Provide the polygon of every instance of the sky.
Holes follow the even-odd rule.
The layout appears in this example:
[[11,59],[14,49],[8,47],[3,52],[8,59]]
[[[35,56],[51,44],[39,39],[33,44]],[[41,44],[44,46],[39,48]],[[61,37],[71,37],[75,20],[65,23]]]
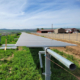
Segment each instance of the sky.
[[80,0],[0,0],[0,29],[4,28],[9,29],[28,29],[43,28],[51,28],[53,23],[53,28],[80,28]]

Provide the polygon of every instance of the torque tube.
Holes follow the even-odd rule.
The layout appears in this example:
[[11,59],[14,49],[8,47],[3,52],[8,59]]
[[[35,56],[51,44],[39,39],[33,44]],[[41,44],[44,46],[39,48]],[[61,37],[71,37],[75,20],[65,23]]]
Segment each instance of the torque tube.
[[55,52],[49,49],[46,49],[47,52],[59,61],[64,65],[71,70],[75,70],[76,69],[76,65],[72,62],[63,57]]

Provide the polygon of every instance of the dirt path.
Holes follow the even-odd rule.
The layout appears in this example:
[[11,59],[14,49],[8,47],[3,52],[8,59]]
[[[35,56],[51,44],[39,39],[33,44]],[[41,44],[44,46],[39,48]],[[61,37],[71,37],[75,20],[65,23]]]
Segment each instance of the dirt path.
[[76,46],[67,46],[66,48],[62,47],[62,48],[60,47],[56,48],[58,47],[54,48],[57,49],[66,53],[67,54],[73,55],[74,56],[79,59],[80,59],[80,43],[69,41],[57,39],[54,40],[57,40],[70,43],[78,45]]
[[[58,39],[47,37],[45,38],[48,38],[60,41],[66,42],[78,45],[76,46],[68,46],[64,48],[65,47],[54,47],[51,49],[59,49],[57,50],[62,51],[66,53],[67,54],[73,55],[74,57],[80,59],[80,43],[78,42],[70,41],[66,40]],[[33,34],[39,36],[41,35],[35,34]]]
[[[67,54],[73,55],[77,60],[79,63],[80,65],[80,43],[78,42],[70,41],[66,40],[58,39],[47,37],[45,38],[48,38],[56,40],[70,43],[75,44],[78,46],[73,46],[61,47],[51,47],[51,49],[56,49],[60,51],[62,51]],[[80,80],[80,76],[75,73],[76,76],[78,80]],[[80,73],[80,70],[79,72],[76,70],[77,73]],[[33,34],[39,36],[41,35],[35,34]],[[43,36],[42,35],[42,37],[43,37]],[[44,37],[45,37],[45,36],[44,35]]]

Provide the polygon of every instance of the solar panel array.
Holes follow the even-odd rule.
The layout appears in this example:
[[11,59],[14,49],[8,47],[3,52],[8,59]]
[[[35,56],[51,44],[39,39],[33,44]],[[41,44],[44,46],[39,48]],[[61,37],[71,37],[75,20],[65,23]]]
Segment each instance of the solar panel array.
[[64,42],[59,41],[46,38],[34,35],[23,32],[19,38],[16,44],[16,46],[20,46],[33,47],[60,47],[73,46],[77,46],[74,44],[72,44]]

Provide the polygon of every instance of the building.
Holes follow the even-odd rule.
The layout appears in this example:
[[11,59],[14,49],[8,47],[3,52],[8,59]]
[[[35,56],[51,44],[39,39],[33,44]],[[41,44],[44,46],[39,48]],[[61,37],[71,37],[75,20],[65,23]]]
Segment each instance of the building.
[[49,29],[45,30],[40,30],[36,32],[41,33],[53,33],[55,31],[52,29],[47,30]]
[[65,33],[65,29],[61,28],[57,29],[56,30],[55,28],[54,33]]
[[57,34],[58,33],[74,33],[79,32],[79,30],[75,28],[66,28],[68,29],[58,28],[60,29],[56,29],[54,30],[52,29],[40,30],[36,32],[41,33],[53,33],[53,32]]
[[74,33],[79,32],[79,30],[75,28],[69,28],[65,29],[65,32],[68,33]]
[[79,30],[75,28],[66,28],[68,29],[58,28],[60,29],[56,29],[55,28],[54,33],[74,33],[79,32]]

